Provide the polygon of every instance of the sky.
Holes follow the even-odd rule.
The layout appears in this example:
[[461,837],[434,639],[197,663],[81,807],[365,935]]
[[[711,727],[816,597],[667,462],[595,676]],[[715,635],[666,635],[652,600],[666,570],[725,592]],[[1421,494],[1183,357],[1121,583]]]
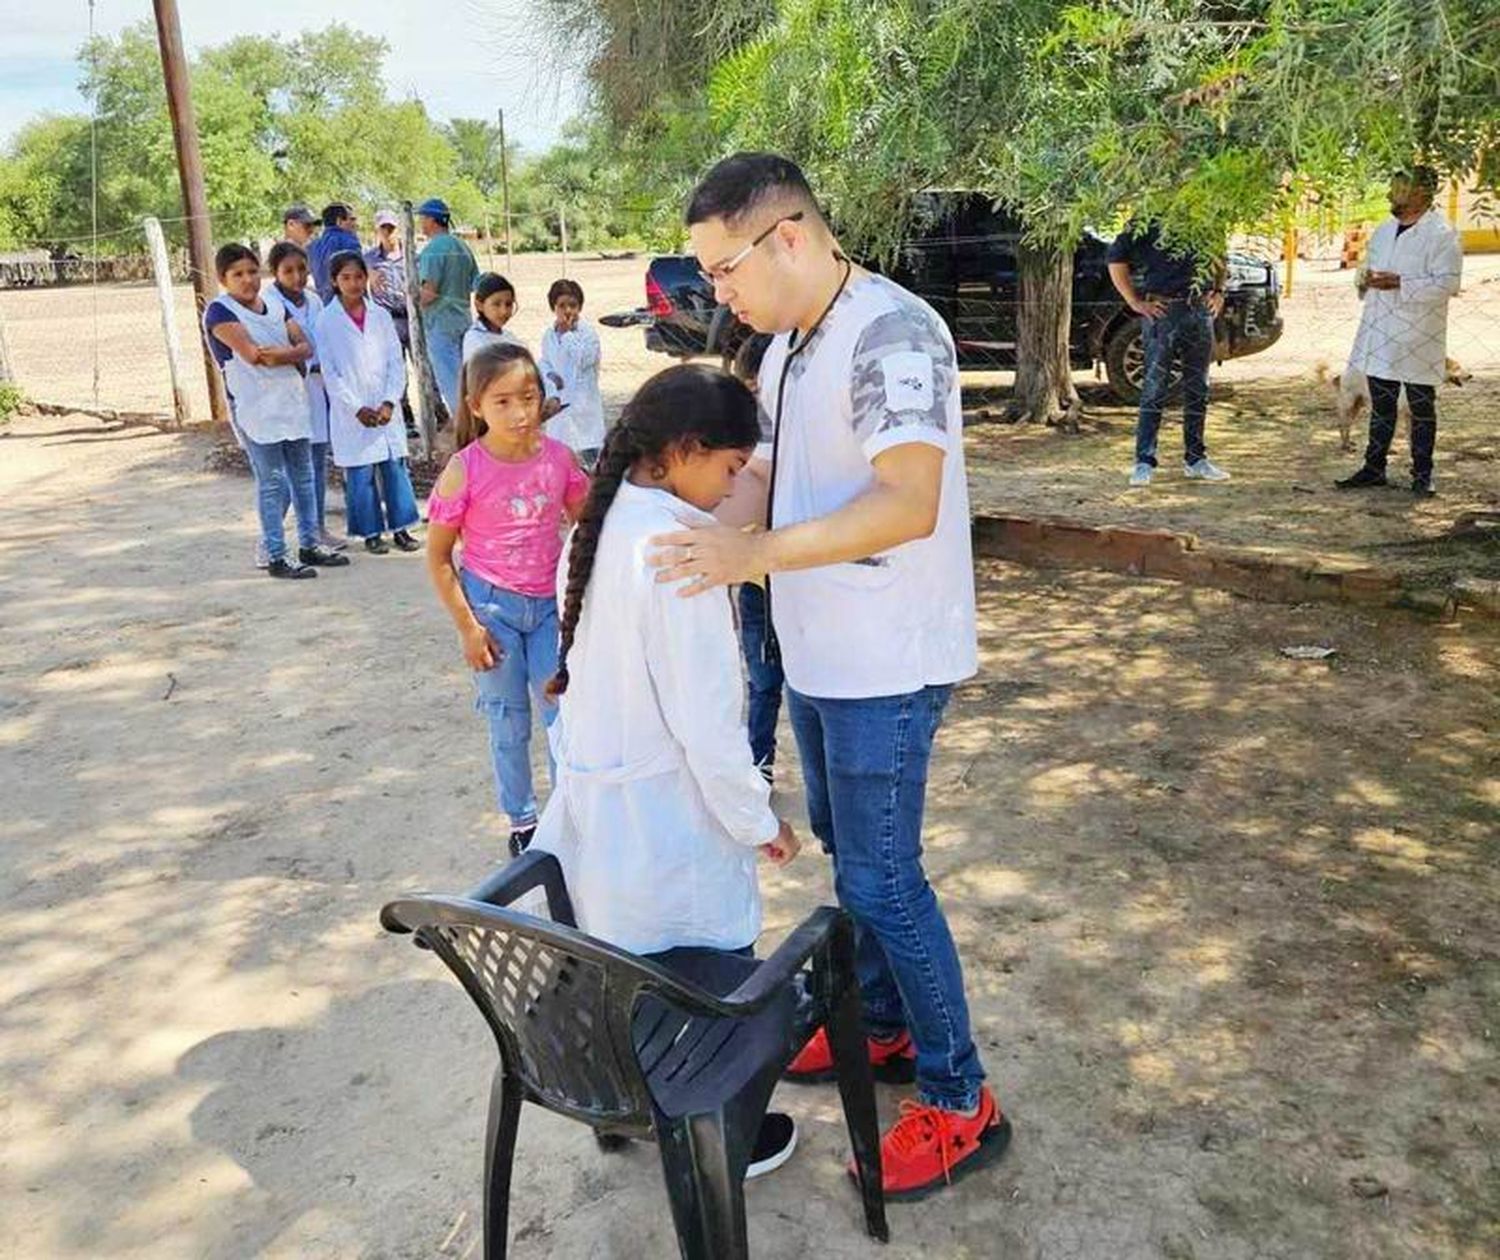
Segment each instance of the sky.
[[[547,147],[578,108],[581,88],[575,77],[557,77],[531,41],[530,7],[547,0],[362,0],[339,4],[329,0],[179,0],[183,37],[189,53],[243,34],[295,34],[337,21],[385,39],[391,47],[384,71],[393,98],[420,97],[433,117],[494,117],[497,109],[505,109],[508,135],[533,152]],[[41,113],[84,112],[76,55],[89,32],[89,0],[0,0],[0,145],[6,144],[22,124]],[[105,36],[153,16],[151,0],[94,0],[94,29]]]

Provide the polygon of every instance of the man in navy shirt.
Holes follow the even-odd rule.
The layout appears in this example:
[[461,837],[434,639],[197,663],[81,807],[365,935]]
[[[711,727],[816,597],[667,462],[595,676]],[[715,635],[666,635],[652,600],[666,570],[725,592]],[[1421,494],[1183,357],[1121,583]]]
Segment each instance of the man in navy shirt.
[[1208,374],[1214,348],[1213,321],[1223,309],[1223,264],[1183,250],[1169,249],[1162,241],[1158,224],[1130,225],[1111,243],[1106,257],[1111,280],[1127,305],[1141,317],[1141,332],[1145,361],[1136,435],[1135,464],[1128,483],[1132,486],[1149,486],[1157,461],[1157,439],[1173,367],[1179,365],[1182,373],[1185,475],[1193,480],[1228,481],[1230,475],[1208,460],[1204,437],[1208,397]]
[[335,254],[346,251],[362,254],[362,245],[356,233],[357,219],[352,209],[346,203],[332,203],[323,210],[323,232],[308,248],[310,275],[319,296],[327,306],[336,295],[329,276],[329,263]]

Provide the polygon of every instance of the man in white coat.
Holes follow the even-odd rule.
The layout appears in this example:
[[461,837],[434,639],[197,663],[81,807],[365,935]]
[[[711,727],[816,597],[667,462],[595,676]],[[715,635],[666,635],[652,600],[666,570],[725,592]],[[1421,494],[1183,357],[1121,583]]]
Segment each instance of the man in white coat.
[[1368,378],[1371,401],[1369,441],[1361,469],[1336,483],[1341,490],[1386,486],[1386,462],[1395,429],[1400,391],[1405,388],[1411,416],[1412,493],[1433,495],[1433,459],[1436,437],[1436,386],[1444,379],[1448,301],[1460,291],[1463,250],[1455,233],[1432,207],[1438,179],[1431,168],[1421,167],[1394,176],[1390,189],[1391,217],[1372,233],[1365,265],[1356,280],[1364,308],[1348,364]]

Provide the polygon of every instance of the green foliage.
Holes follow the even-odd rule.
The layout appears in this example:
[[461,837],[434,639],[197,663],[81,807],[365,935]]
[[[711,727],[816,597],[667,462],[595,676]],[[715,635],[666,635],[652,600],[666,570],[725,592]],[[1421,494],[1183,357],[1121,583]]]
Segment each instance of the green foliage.
[[0,381],[0,424],[8,423],[11,418],[18,412],[24,401],[24,395],[21,389],[17,384],[7,381]]
[[[980,190],[1020,213],[1035,244],[1065,249],[1089,226],[1108,227],[1132,212],[1161,217],[1171,236],[1190,244],[1211,245],[1230,227],[1332,215],[1356,206],[1391,168],[1421,157],[1462,176],[1475,172],[1487,145],[1491,158],[1480,178],[1494,182],[1500,148],[1500,35],[1492,0],[1011,0],[790,0],[740,7],[728,25],[699,0],[581,0],[553,6],[560,46],[584,57],[628,164],[634,145],[674,136],[673,118],[690,120],[691,142],[665,145],[639,168],[654,171],[662,205],[679,198],[688,161],[738,147],[778,148],[805,165],[854,247],[877,254],[890,251],[909,228],[911,191],[939,187]],[[684,44],[664,37],[633,70],[615,55],[653,31],[700,35]]]
[[[201,52],[190,69],[208,198],[218,239],[271,231],[286,203],[304,201],[315,209],[336,198],[367,206],[401,197],[420,198],[457,187],[457,199],[478,207],[483,192],[457,181],[458,154],[419,102],[388,100],[379,70],[388,50],[384,42],[337,24],[287,40],[247,35]],[[161,218],[171,235],[180,237],[181,198],[157,44],[151,25],[143,23],[85,47],[80,54],[83,90],[96,112],[98,152],[98,216],[106,247],[140,248],[136,225],[145,214]],[[90,130],[87,118],[44,119],[23,129],[0,162],[0,243],[74,242],[75,248],[91,231]]]

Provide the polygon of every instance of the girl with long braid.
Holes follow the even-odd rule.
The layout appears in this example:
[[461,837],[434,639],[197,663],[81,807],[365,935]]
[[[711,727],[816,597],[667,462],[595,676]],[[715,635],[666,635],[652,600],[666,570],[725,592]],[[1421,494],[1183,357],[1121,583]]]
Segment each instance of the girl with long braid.
[[799,845],[793,833],[770,809],[770,789],[752,760],[746,736],[737,638],[727,597],[683,601],[647,562],[648,539],[685,522],[708,520],[759,441],[757,406],[748,389],[727,374],[697,364],[668,368],[643,384],[607,437],[558,582],[562,609],[559,666],[551,691],[561,697],[561,713],[552,733],[558,785],[543,815],[534,845],[558,855],[583,930],[641,955],[688,948],[749,951],[762,926],[755,863],[757,852],[779,865],[791,860]]
[[[458,631],[466,661],[474,671],[478,709],[487,719],[499,809],[510,817],[510,853],[516,857],[529,843],[538,821],[530,752],[533,706],[548,726],[556,716],[556,704],[544,693],[558,666],[558,627],[555,585],[565,523],[575,518],[587,494],[588,480],[568,447],[542,434],[543,381],[534,359],[522,345],[502,342],[481,347],[464,365],[455,432],[459,448],[443,472],[429,500],[428,561],[432,580]],[[461,566],[455,570],[453,549],[461,541]]]
[[[543,815],[533,846],[558,856],[580,927],[593,935],[691,975],[709,951],[751,954],[762,924],[755,855],[784,866],[800,848],[791,828],[770,811],[770,787],[754,764],[747,740],[737,639],[727,595],[684,601],[647,561],[650,538],[688,523],[709,520],[760,439],[756,402],[745,386],[725,373],[695,364],[666,369],[643,384],[607,437],[558,579],[562,611],[558,671],[549,690],[562,701],[551,735],[557,765],[555,790]],[[762,1123],[744,1176],[759,1177],[786,1163],[796,1146],[796,1125],[786,1113],[768,1112]]]

